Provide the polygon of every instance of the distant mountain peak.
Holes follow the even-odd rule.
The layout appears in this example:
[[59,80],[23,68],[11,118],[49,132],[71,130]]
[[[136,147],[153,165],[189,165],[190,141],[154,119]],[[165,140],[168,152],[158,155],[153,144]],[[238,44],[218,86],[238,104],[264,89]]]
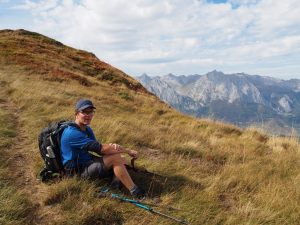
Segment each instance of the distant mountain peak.
[[207,73],[206,75],[211,76],[224,75],[226,75],[221,71],[214,70],[212,71]]
[[[141,82],[149,90],[174,107],[183,112],[201,117],[212,117],[242,125],[254,123],[262,120],[278,119],[275,121],[284,121],[285,126],[289,126],[291,122],[295,124],[295,118],[300,118],[300,113],[298,109],[300,106],[300,80],[295,79],[286,81],[278,79],[256,75],[248,75],[244,73],[226,74],[220,71],[214,70],[203,75],[192,75],[188,76],[184,75],[177,76],[170,74],[160,77],[150,78],[150,80],[145,79]],[[300,121],[298,123],[300,127]]]
[[169,73],[163,76],[164,77],[169,77],[173,78],[177,77],[177,76],[171,73]]
[[138,77],[150,78],[150,77],[147,73],[143,73],[143,74]]

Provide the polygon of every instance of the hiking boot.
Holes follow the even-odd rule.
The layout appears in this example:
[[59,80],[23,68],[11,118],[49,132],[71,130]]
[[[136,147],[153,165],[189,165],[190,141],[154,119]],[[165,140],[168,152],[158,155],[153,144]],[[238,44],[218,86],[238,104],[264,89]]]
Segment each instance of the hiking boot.
[[135,186],[130,190],[130,192],[132,196],[133,197],[139,200],[140,201],[144,200],[146,198],[146,194],[144,190],[142,188]]
[[122,188],[122,184],[120,180],[118,178],[114,177],[111,182],[110,184],[111,188],[118,190],[120,190]]

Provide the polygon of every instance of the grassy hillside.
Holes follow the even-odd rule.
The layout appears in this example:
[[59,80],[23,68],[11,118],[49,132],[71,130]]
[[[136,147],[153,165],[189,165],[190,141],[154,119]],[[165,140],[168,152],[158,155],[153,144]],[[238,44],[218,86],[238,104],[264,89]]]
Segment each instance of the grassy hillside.
[[[300,220],[300,165],[299,144],[296,139],[270,137],[253,129],[242,130],[230,125],[208,120],[201,120],[182,115],[169,107],[150,94],[134,79],[108,64],[97,59],[93,54],[71,48],[39,34],[21,30],[14,31],[6,30],[0,32],[0,80],[1,90],[0,101],[1,105],[0,154],[1,158],[0,179],[0,223],[9,224],[162,224],[174,224],[172,221],[149,213],[130,205],[106,198],[94,198],[94,194],[106,181],[92,182],[68,179],[51,184],[43,184],[35,179],[42,165],[37,146],[37,136],[40,130],[51,121],[62,119],[73,119],[75,102],[81,98],[91,98],[98,109],[91,125],[98,139],[103,143],[116,142],[139,151],[142,157],[136,162],[139,166],[147,168],[150,173],[131,173],[137,183],[145,188],[151,197],[161,196],[160,209],[175,216],[185,218],[192,224],[298,224]],[[162,207],[170,205],[181,210],[168,211]],[[129,194],[124,189],[123,194]]]

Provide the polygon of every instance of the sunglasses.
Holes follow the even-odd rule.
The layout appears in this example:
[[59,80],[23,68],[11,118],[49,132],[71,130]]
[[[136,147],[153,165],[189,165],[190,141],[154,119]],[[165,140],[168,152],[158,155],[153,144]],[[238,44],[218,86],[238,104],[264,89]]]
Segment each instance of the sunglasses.
[[85,110],[87,111],[84,110],[79,112],[82,113],[84,115],[92,115],[96,112],[93,110]]

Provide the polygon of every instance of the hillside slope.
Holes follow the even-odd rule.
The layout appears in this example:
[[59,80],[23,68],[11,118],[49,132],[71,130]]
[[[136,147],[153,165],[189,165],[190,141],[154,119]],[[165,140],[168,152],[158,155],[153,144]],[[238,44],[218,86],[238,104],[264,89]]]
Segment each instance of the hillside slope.
[[[153,215],[132,206],[105,198],[94,198],[94,194],[106,181],[95,183],[73,179],[67,179],[51,184],[43,184],[36,180],[36,176],[43,165],[38,152],[37,139],[38,132],[51,121],[62,119],[73,119],[73,108],[76,101],[81,98],[91,98],[97,109],[92,125],[98,139],[105,143],[116,142],[139,151],[141,156],[137,164],[151,172],[130,172],[137,183],[145,188],[151,197],[160,196],[159,209],[175,216],[186,219],[192,224],[297,224],[300,219],[299,211],[300,189],[300,158],[298,141],[292,138],[281,138],[269,137],[252,129],[242,130],[233,126],[207,120],[198,120],[178,113],[149,93],[135,80],[121,71],[97,59],[93,54],[71,48],[39,34],[21,30],[0,30],[0,106],[0,154],[1,158],[0,175],[0,223],[7,224],[168,224],[175,224],[167,219]],[[170,205],[180,209],[169,211],[163,208]],[[129,194],[123,189],[124,195]]]

